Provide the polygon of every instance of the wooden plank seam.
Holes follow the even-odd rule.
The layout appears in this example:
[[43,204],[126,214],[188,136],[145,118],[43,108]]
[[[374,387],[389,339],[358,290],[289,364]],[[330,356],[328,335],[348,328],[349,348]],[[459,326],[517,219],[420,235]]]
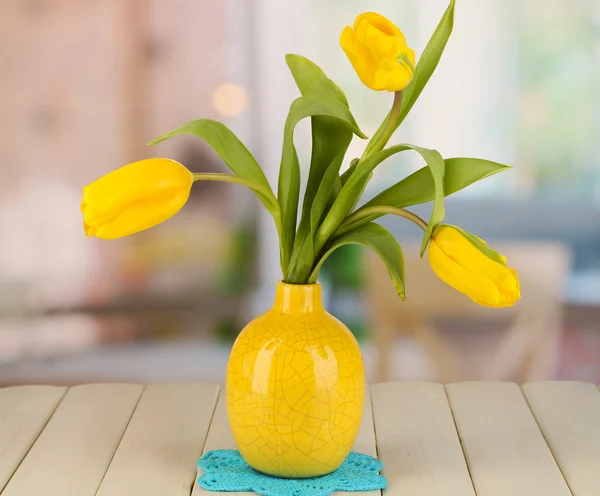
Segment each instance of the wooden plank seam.
[[35,437],[35,438],[15,468],[3,487],[0,487],[0,496],[4,491],[5,488],[8,487],[11,481],[18,470],[37,441],[39,437],[45,429],[66,396],[70,389],[68,386],[63,393],[62,396],[52,411]]
[[[378,444],[377,431],[376,422],[375,424],[374,417],[373,398],[371,393],[371,389],[367,386],[365,393],[368,396],[369,406],[371,413],[371,419],[373,426],[373,433],[375,444],[375,457],[380,461]],[[382,469],[380,472],[381,475],[385,476],[385,467],[382,467]],[[383,490],[372,491],[381,494],[385,491],[385,487]],[[387,481],[386,486],[387,488]],[[364,417],[363,420],[364,423]]]
[[[381,461],[379,453],[379,446],[377,430],[377,425],[375,421],[375,413],[373,400],[373,396],[371,392],[371,388],[367,388],[367,392],[365,393],[369,395],[369,402],[372,414],[373,428],[375,443],[375,451],[377,459]],[[389,482],[386,476],[386,487],[384,490],[380,490],[379,493],[383,494],[387,488]],[[379,473],[385,477],[385,466],[382,466],[382,470]]]
[[477,490],[474,483],[470,465],[468,459],[465,449],[463,439],[456,420],[455,413],[452,407],[452,403],[450,399],[446,385],[443,385],[443,388],[448,405],[451,413],[455,431],[456,431],[465,463],[473,489],[473,493],[477,494]]
[[545,443],[553,458],[555,463],[563,478],[569,490],[572,495],[574,494],[569,482],[556,456],[549,443],[545,433],[541,426],[539,421],[533,409],[527,396],[520,385],[519,388],[532,415],[535,421],[537,426],[540,431]]
[[133,407],[132,413],[123,431],[112,455],[108,463],[105,471],[99,482],[94,494],[98,494],[98,492],[111,466],[116,453],[121,445],[124,436],[134,416],[143,395],[148,385],[144,384],[134,408]]
[[374,416],[373,397],[370,388],[368,388],[366,392],[367,395],[368,393],[369,398],[369,402],[373,418],[373,427],[375,442],[375,449],[376,457],[378,460],[380,459],[379,454],[379,449],[377,433],[377,426],[374,420]]
[[[214,403],[213,409],[211,417],[204,440],[201,452],[201,458],[206,454],[206,447],[210,434],[215,417],[216,410],[220,400],[225,389],[219,386],[219,387],[216,399]],[[197,468],[196,475],[193,479],[192,484],[190,488],[190,496],[192,496],[199,477],[200,477],[200,470],[201,469]]]

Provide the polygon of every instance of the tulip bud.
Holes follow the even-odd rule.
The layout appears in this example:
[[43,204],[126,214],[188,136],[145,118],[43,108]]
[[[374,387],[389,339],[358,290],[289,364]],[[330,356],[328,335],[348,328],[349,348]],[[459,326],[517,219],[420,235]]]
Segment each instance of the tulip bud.
[[152,227],[166,220],[178,212],[187,201],[193,182],[192,173],[182,165],[170,159],[154,158],[136,162],[117,169],[97,180],[83,189],[83,197],[81,208],[84,218],[84,228],[86,235],[106,239],[123,237]]
[[407,46],[406,40],[401,30],[386,18],[378,14],[370,12],[359,15],[356,19],[353,28],[347,25],[341,34],[340,41],[341,45],[362,82],[371,89],[395,92],[404,89],[411,81],[414,75],[415,67],[415,52]]
[[489,248],[485,242],[472,234],[454,226],[446,225],[440,225],[434,232],[428,250],[428,257],[431,267],[439,278],[458,291],[466,295],[481,306],[502,307],[512,306],[520,297],[520,287],[517,272],[506,265],[506,258]]

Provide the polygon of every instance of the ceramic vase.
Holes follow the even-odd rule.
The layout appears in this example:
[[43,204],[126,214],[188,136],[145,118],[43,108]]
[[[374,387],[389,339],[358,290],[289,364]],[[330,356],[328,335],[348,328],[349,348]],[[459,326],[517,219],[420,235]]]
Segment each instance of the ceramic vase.
[[363,359],[356,339],[346,326],[323,309],[321,284],[293,285],[278,282],[274,305],[269,311],[248,324],[235,341],[228,363],[226,383],[227,407],[230,426],[239,450],[246,462],[256,470],[276,477],[304,478],[324,475],[338,468],[350,452],[359,429],[363,410],[365,385]]

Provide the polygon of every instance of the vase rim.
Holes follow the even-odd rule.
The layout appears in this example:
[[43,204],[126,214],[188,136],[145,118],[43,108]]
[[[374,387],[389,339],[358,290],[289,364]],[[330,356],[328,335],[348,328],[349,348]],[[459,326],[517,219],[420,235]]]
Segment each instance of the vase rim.
[[290,314],[302,314],[323,311],[322,298],[322,287],[320,283],[306,284],[289,284],[279,281],[276,286],[274,307],[283,313]]
[[299,284],[291,283],[287,283],[282,280],[278,280],[280,281],[277,281],[277,285],[280,285],[286,287],[297,287],[295,288],[304,287],[314,287],[321,286],[321,283],[318,281],[314,283]]

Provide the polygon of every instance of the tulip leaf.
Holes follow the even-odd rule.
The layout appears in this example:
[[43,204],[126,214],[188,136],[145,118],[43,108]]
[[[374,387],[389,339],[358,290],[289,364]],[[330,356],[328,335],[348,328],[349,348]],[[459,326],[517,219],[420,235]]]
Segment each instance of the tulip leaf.
[[445,164],[443,157],[435,150],[429,150],[421,149],[416,151],[421,154],[427,163],[434,183],[434,200],[432,214],[422,240],[420,255],[423,256],[430,240],[434,229],[442,222],[445,216],[444,197],[444,186]]
[[[303,282],[302,279],[307,277],[314,260],[312,241],[316,227],[328,205],[331,204],[336,191],[336,180],[339,180],[339,169],[354,132],[338,119],[327,116],[316,115],[311,117],[312,147],[310,168],[303,203],[301,219],[294,241],[288,274],[284,277],[286,282]],[[332,81],[325,74],[318,66],[306,58],[299,55],[288,54],[285,59],[302,96],[311,96],[331,97],[348,107],[347,99],[341,89]]]
[[[403,91],[403,97],[399,116],[394,129],[398,128],[404,120],[414,105],[436,68],[440,60],[446,45],[453,29],[454,23],[455,0],[451,0],[437,27],[424,50],[418,61],[412,81]],[[373,146],[383,132],[387,122],[386,118],[370,142],[366,149],[366,153],[370,153],[372,144]]]
[[303,96],[312,95],[328,96],[333,98],[348,107],[348,102],[346,97],[342,90],[332,81],[327,77],[321,68],[307,58],[300,55],[292,54],[286,55],[286,62],[295,81],[297,86]]
[[[432,176],[427,167],[424,167],[383,191],[360,208],[357,212],[373,207],[382,206],[393,206],[401,208],[433,201],[435,197],[435,187]],[[450,158],[445,160],[444,189],[445,196],[449,196],[476,182],[511,168],[512,167],[487,160],[475,158]],[[375,214],[353,223],[348,227],[354,227],[378,218],[383,214]]]
[[511,166],[484,159],[476,158],[457,157],[451,158],[445,160],[446,168],[446,173],[444,177],[444,189],[446,196],[450,195],[461,190],[474,183],[501,172],[513,168]]
[[439,152],[407,144],[400,144],[373,153],[358,163],[354,171],[347,180],[336,200],[323,221],[317,233],[316,240],[317,248],[326,242],[329,237],[334,233],[357,202],[359,196],[366,185],[365,181],[382,161],[397,153],[409,150],[414,150],[424,158],[429,168],[428,174],[433,185],[433,195],[434,205],[431,219],[423,241],[425,247],[429,240],[431,232],[444,217],[445,213],[443,204],[444,192],[443,180],[444,176],[444,161]]
[[404,270],[404,261],[401,247],[391,233],[386,229],[380,225],[375,223],[369,223],[351,230],[333,239],[328,245],[324,253],[316,264],[309,279],[309,283],[316,282],[321,268],[328,257],[339,247],[350,244],[357,244],[365,246],[373,250],[384,262],[398,294],[402,300],[406,299],[405,293]]
[[[363,178],[361,182],[356,184],[352,189],[350,196],[354,196],[355,200],[350,210],[354,209],[360,200],[369,181],[373,174],[369,174],[368,176]],[[343,186],[354,172],[360,160],[358,157],[352,160],[349,168],[344,172],[340,178],[341,185]],[[335,196],[339,195],[339,190]]]
[[283,281],[288,284],[306,284],[306,274],[310,272],[314,258],[314,250],[313,239],[308,229],[308,225],[301,228],[299,228],[295,238],[292,252],[289,264],[285,272]]
[[314,236],[319,224],[326,209],[328,201],[331,196],[331,192],[335,187],[336,182],[339,178],[339,171],[345,154],[345,150],[342,150],[334,159],[325,172],[314,198],[310,211],[310,228],[311,236]]
[[328,96],[310,95],[297,98],[292,104],[285,124],[282,154],[279,177],[278,198],[282,213],[282,229],[281,233],[282,263],[285,275],[287,270],[294,242],[298,209],[300,185],[300,168],[297,153],[293,141],[294,128],[304,118],[316,116],[324,116],[336,119],[352,132],[362,138],[366,137],[360,130],[348,108],[335,98]]
[[190,134],[199,137],[207,142],[233,172],[238,176],[261,186],[262,194],[257,193],[260,200],[271,213],[273,213],[273,204],[277,202],[269,183],[260,166],[250,152],[228,127],[217,121],[206,119],[198,119],[187,123],[180,127],[168,133],[157,138],[149,143],[150,147],[174,136]]
[[356,158],[351,161],[351,162],[349,167],[340,177],[342,185],[344,185],[353,173],[357,166],[360,159]]
[[285,278],[285,283],[294,283],[301,284],[306,283],[306,280],[310,273],[315,257],[313,245],[313,238],[323,214],[331,197],[332,190],[335,186],[336,179],[339,179],[339,169],[344,157],[344,150],[334,160],[334,162],[326,169],[320,185],[314,198],[308,222],[303,223],[301,222],[296,236],[288,273]]
[[341,177],[339,177],[335,180],[334,189],[334,194],[330,196],[329,202],[327,208],[329,209],[333,203],[333,202],[341,190],[343,185],[343,183]]
[[451,225],[446,225],[446,226],[456,230],[461,234],[477,249],[481,252],[487,257],[496,262],[506,267],[506,262],[505,258],[501,256],[498,252],[488,247],[487,243],[475,235],[464,230],[457,226]]

